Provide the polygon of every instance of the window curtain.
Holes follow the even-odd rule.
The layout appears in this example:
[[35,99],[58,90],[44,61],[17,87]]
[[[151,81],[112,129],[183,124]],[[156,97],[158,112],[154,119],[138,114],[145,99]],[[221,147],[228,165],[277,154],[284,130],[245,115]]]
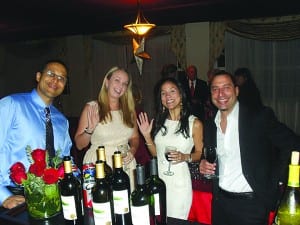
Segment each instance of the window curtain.
[[186,68],[186,40],[185,25],[178,25],[176,26],[172,26],[171,29],[171,35],[170,39],[171,43],[171,48],[175,55],[176,55],[177,59],[181,66],[181,68]]
[[[292,27],[290,32],[284,32],[281,37],[279,32],[272,32],[268,23],[265,29],[261,29],[261,33],[250,32],[248,28],[243,27],[243,30],[236,30],[232,32],[232,25],[225,34],[225,44],[226,48],[225,52],[226,70],[233,72],[239,67],[246,67],[250,69],[261,93],[264,104],[273,108],[279,120],[284,123],[298,134],[300,134],[300,62],[298,59],[300,52],[300,36],[293,27],[300,21],[294,21],[297,23],[288,25],[284,22],[279,24],[284,24],[288,27]],[[242,35],[236,35],[246,30],[251,33],[250,38],[246,38],[247,32]],[[240,27],[235,25],[235,28]]]
[[222,52],[224,48],[225,43],[224,42],[225,32],[226,28],[226,24],[222,22],[211,22],[209,25],[209,35],[210,39],[209,44],[209,70],[211,70],[213,68],[216,61]]
[[300,15],[290,15],[288,16],[275,17],[261,18],[249,19],[228,21],[220,22],[211,22],[210,25],[209,38],[210,36],[209,59],[209,69],[213,68],[214,64],[220,55],[225,46],[225,31],[227,31],[242,37],[258,40],[280,41],[285,40],[291,40],[300,38]]

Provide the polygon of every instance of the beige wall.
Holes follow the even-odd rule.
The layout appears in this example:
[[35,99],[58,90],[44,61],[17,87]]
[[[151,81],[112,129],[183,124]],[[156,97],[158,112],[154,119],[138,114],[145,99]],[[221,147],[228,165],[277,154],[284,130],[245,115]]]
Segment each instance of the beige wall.
[[209,22],[202,22],[200,23],[190,23],[186,24],[186,53],[187,65],[188,65],[192,64],[196,66],[198,70],[198,78],[200,78],[204,80],[206,80],[206,74],[208,70],[209,52]]

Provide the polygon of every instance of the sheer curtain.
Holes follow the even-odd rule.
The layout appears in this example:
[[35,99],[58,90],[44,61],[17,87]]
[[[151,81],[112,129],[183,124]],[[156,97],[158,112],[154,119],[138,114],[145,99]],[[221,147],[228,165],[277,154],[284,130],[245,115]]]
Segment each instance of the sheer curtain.
[[225,52],[226,70],[233,73],[239,67],[248,67],[251,71],[259,89],[265,105],[267,105],[273,108],[279,120],[284,123],[298,134],[300,134],[300,62],[299,58],[300,52],[300,39],[285,41],[262,41],[249,39],[237,36],[226,31],[225,36]]

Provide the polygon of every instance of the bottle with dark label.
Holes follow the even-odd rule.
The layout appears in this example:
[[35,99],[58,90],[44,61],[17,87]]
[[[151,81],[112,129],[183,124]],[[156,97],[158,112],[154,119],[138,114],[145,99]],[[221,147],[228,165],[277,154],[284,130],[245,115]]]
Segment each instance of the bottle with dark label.
[[163,180],[159,178],[158,173],[157,157],[153,157],[150,162],[150,177],[147,179],[146,184],[148,192],[150,196],[150,214],[151,224],[160,225],[166,225],[167,223],[167,217],[166,212],[167,208],[166,201],[166,186]]
[[132,220],[133,225],[139,225],[141,224],[146,225],[150,225],[150,216],[149,195],[146,188],[145,179],[145,170],[144,166],[140,165],[136,165],[136,178],[137,182],[136,189],[132,192],[131,196],[132,206],[131,208]]
[[110,182],[111,177],[112,173],[112,168],[106,163],[106,159],[105,148],[104,146],[99,146],[97,150],[97,160],[100,160],[104,162],[104,167],[105,175],[109,182]]
[[279,206],[277,214],[276,223],[279,225],[296,225],[300,224],[300,197],[299,172],[300,168],[299,163],[299,152],[295,151],[292,152],[291,162],[289,166],[289,171],[288,184],[284,193],[283,197]]
[[77,178],[74,177],[72,170],[72,166],[71,157],[66,155],[63,159],[64,163],[64,177],[59,184],[61,196],[63,212],[64,219],[66,225],[69,224],[74,224],[79,225],[83,224],[83,216],[84,214],[82,200],[82,189],[80,184]]
[[99,224],[109,224],[114,225],[114,219],[112,209],[113,209],[112,196],[112,192],[111,187],[108,183],[106,178],[105,177],[104,166],[104,162],[99,160],[99,162],[97,159],[95,167],[96,171],[95,181],[95,185],[92,190],[93,206],[93,212],[95,225]]
[[129,203],[130,195],[130,182],[129,177],[123,170],[122,162],[121,153],[120,151],[116,151],[114,154],[114,168],[112,176],[111,183],[113,194],[113,207],[115,222],[116,225],[132,225],[131,213],[130,202]]

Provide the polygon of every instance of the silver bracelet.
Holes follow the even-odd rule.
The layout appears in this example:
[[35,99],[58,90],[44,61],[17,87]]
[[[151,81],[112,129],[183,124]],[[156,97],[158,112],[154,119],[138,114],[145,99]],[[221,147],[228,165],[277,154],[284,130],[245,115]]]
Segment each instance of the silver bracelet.
[[94,132],[87,129],[89,128],[85,128],[84,130],[84,134],[85,133],[89,135],[92,135],[93,133]]

